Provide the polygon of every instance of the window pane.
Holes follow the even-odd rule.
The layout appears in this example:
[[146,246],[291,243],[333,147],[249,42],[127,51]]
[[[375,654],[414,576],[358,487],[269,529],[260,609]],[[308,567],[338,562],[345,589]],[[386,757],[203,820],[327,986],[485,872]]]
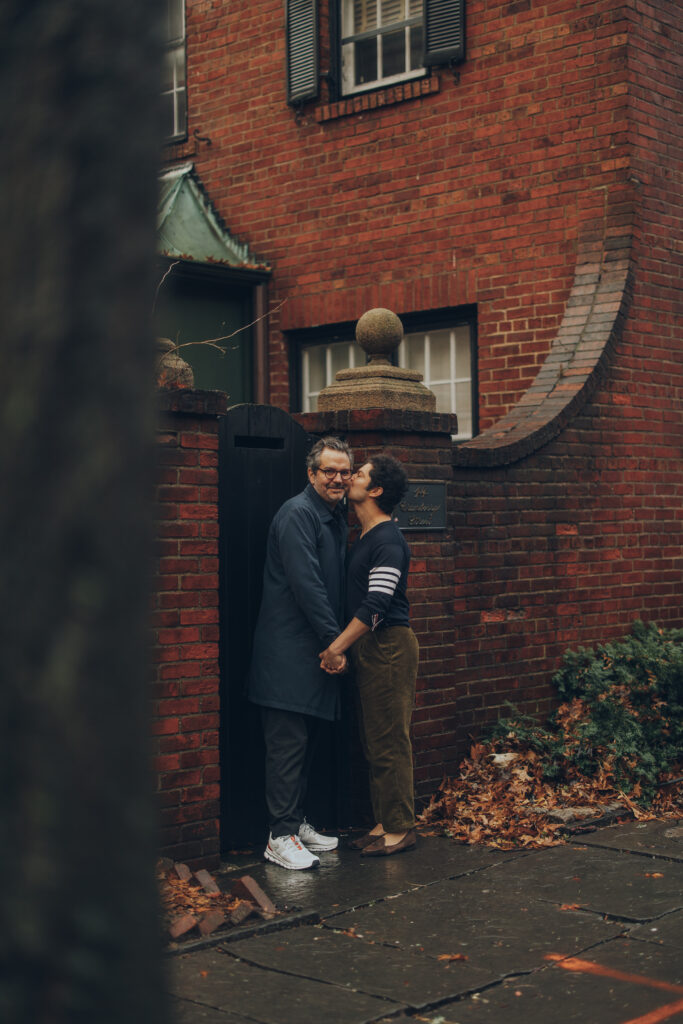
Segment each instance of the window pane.
[[[424,70],[422,63],[422,16],[424,4],[421,0],[343,0],[342,7],[342,94],[372,89],[384,81],[395,81],[420,75]],[[407,25],[408,18],[415,24]]]
[[403,365],[408,368],[424,374],[425,370],[424,351],[424,337],[421,333],[420,335],[409,335],[404,338],[404,351],[405,353]]
[[183,89],[176,94],[176,112],[177,116],[176,125],[176,134],[184,134],[186,131],[186,91]]
[[410,70],[414,70],[422,67],[423,53],[423,29],[420,24],[419,26],[411,26],[409,30],[410,34]]
[[372,30],[377,27],[377,0],[354,0],[353,7],[353,26],[352,33],[359,33]]
[[176,68],[176,81],[178,86],[185,86],[185,56],[184,47],[179,47],[173,54],[173,59],[174,57]]
[[167,41],[182,39],[184,36],[184,21],[183,14],[184,0],[167,0],[168,5],[167,12]]
[[161,112],[162,120],[161,122],[163,137],[169,138],[175,135],[176,131],[175,127],[174,106],[174,92],[167,92],[161,96]]
[[430,344],[430,376],[431,380],[451,380],[450,343],[450,330],[440,330],[429,333]]
[[326,346],[315,346],[307,349],[309,369],[309,390],[312,392],[318,392],[326,385]]
[[376,81],[378,76],[377,63],[377,39],[373,36],[372,38],[358,41],[355,45],[355,83],[358,85],[368,82]]
[[472,437],[472,402],[471,387],[470,383],[460,383],[456,385],[456,407],[455,411],[458,417],[458,434]]
[[432,384],[431,389],[436,396],[436,411],[448,413],[452,412],[451,405],[451,400],[450,383],[433,385]]
[[470,330],[468,326],[461,326],[455,329],[456,357],[456,378],[471,378],[471,359]]
[[347,369],[350,365],[349,343],[343,342],[333,344],[329,346],[331,350],[332,376],[326,383],[331,383],[337,372],[342,369]]
[[389,77],[394,75],[401,74],[406,71],[405,50],[405,29],[399,31],[385,34],[381,37],[382,47],[382,69],[383,77]]
[[162,70],[162,74],[161,89],[163,93],[174,89],[174,79],[175,55],[172,50],[164,55]]
[[384,26],[403,20],[403,0],[381,0],[381,24]]

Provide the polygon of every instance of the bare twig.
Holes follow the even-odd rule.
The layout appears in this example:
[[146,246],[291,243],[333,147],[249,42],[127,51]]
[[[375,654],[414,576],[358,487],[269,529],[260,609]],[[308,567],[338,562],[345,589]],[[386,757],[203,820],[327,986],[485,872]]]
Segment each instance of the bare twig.
[[173,261],[169,266],[166,271],[163,275],[156,289],[155,296],[152,309],[154,311],[156,307],[156,303],[158,298],[159,292],[164,282],[169,275],[173,269],[181,261]]
[[228,351],[217,343],[226,341],[243,331],[253,326],[271,314],[277,312],[286,302],[288,298],[284,298],[277,306],[258,317],[250,323],[239,328],[225,336],[219,337],[212,339],[206,339],[199,341],[193,341],[177,344],[175,349],[178,349],[192,345],[205,345],[216,348],[224,354]]

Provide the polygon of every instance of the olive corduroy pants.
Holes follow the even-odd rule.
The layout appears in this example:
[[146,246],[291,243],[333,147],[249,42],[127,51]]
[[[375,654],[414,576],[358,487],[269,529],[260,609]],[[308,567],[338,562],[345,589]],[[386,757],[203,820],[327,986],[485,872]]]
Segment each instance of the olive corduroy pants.
[[415,825],[412,750],[409,730],[414,701],[419,650],[417,640],[410,626],[392,626],[366,633],[353,645],[351,655],[354,672],[361,740],[363,750],[369,765],[371,802],[376,823],[381,823],[386,832],[400,833]]

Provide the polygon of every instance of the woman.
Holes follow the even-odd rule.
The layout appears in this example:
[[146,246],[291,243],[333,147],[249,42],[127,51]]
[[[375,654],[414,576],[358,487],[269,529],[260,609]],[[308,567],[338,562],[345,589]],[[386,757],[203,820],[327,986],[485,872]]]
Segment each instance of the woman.
[[347,572],[347,612],[351,622],[321,655],[322,666],[329,672],[342,671],[345,652],[349,649],[359,701],[361,739],[370,770],[370,789],[375,825],[367,834],[349,844],[364,856],[390,856],[416,847],[412,755],[409,727],[414,702],[419,646],[410,625],[406,588],[411,552],[390,514],[408,489],[407,475],[397,459],[381,453],[368,461],[352,476],[348,494],[360,522],[361,535],[350,553]]

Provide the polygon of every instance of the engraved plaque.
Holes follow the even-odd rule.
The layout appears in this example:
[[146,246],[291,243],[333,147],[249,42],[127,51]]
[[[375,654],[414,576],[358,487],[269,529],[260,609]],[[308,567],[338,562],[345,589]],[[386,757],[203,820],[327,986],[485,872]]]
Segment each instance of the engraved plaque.
[[393,514],[400,529],[406,531],[446,530],[446,482],[422,481],[411,481],[406,495],[396,508]]

